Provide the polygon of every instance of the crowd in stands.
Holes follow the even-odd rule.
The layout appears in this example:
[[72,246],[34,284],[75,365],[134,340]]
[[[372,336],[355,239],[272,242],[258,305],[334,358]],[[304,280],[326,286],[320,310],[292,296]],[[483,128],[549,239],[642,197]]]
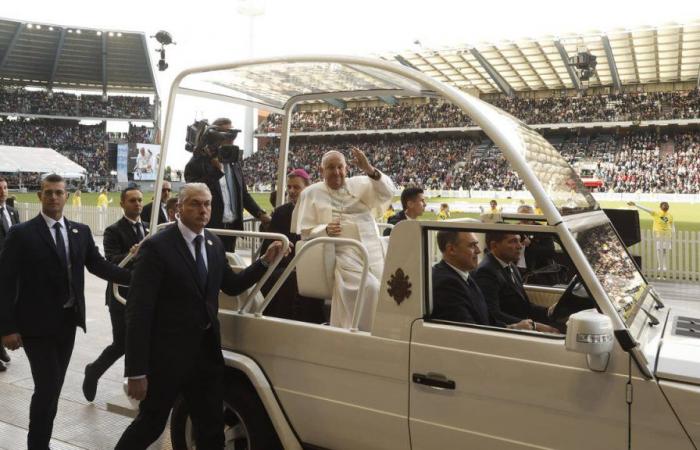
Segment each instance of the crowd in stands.
[[[522,182],[509,166],[496,147],[489,141],[478,142],[467,138],[430,135],[370,135],[364,137],[362,142],[357,142],[357,138],[296,138],[291,141],[289,161],[289,168],[303,168],[316,177],[318,164],[324,151],[335,148],[345,152],[352,145],[359,145],[378,169],[390,175],[399,187],[414,183],[429,189],[462,190],[523,190]],[[560,137],[549,137],[550,141],[577,169],[582,162],[593,161],[595,176],[604,182],[601,191],[628,192],[699,193],[700,189],[700,132],[695,131],[669,135],[639,132],[618,135],[608,134]],[[266,190],[275,183],[278,143],[275,139],[271,144],[246,159],[243,165],[247,183],[257,190]],[[353,164],[349,163],[349,176],[354,173]]]
[[50,93],[42,90],[32,91],[17,87],[0,87],[0,112],[5,113],[46,115],[105,118],[140,119],[153,119],[153,108],[148,97],[124,96],[108,96],[106,100],[100,95],[80,95],[58,92]]
[[[695,89],[686,92],[630,93],[585,96],[581,97],[554,97],[539,99],[531,99],[516,97],[500,97],[491,103],[529,124],[631,121],[700,118],[700,91]],[[324,131],[462,127],[476,125],[461,110],[449,103],[432,100],[427,103],[417,105],[399,104],[395,106],[380,106],[342,109],[332,108],[321,111],[300,111],[293,114],[292,130],[301,132]],[[259,133],[280,132],[281,115],[271,114],[258,128]]]
[[[105,140],[127,140],[131,142],[152,143],[152,128],[131,126],[128,133],[122,134],[106,133],[105,122],[94,125],[80,125],[78,121],[57,119],[23,119],[11,120],[6,117],[0,117],[0,145],[5,145],[29,147],[42,147],[54,149],[86,169],[87,173],[84,188],[90,190],[95,190],[104,185],[113,182],[108,162]],[[25,180],[30,180],[29,174],[22,174],[23,185],[30,187]],[[11,181],[9,187],[16,187]]]

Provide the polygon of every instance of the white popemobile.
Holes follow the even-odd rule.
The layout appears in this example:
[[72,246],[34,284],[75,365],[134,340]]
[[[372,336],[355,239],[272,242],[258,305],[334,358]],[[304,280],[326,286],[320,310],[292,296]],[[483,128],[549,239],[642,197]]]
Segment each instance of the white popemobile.
[[[537,226],[516,223],[524,216],[502,216],[508,223],[482,223],[471,220],[431,221],[403,221],[394,229],[387,247],[381,289],[370,332],[356,330],[364,301],[359,297],[352,327],[346,329],[264,316],[264,310],[276,288],[263,299],[257,286],[247,298],[221,298],[220,321],[227,372],[225,397],[227,449],[466,449],[694,449],[700,444],[700,303],[661,299],[640,273],[606,216],[562,156],[540,135],[515,118],[482,101],[408,67],[377,59],[336,56],[306,56],[252,60],[184,70],[173,82],[168,104],[156,197],[160,192],[173,116],[179,94],[221,100],[283,114],[276,190],[283,193],[287,163],[291,114],[298,102],[365,97],[390,99],[395,96],[442,98],[460,107],[495,142],[543,211]],[[559,244],[558,251],[570,259],[576,274],[567,287],[525,286],[534,302],[555,307],[568,327],[565,334],[557,335],[432,320],[431,266],[435,263],[434,234],[443,229],[483,232],[493,230],[546,234]],[[333,282],[333,249],[339,238],[321,238],[306,242],[282,278],[295,267],[301,292],[328,299]],[[175,449],[192,448],[192,428],[182,403],[172,412],[171,433]]]

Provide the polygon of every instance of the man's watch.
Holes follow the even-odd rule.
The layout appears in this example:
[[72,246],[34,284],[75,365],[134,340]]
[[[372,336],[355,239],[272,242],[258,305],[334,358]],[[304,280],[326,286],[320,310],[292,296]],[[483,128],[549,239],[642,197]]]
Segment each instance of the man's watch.
[[373,173],[368,175],[371,179],[375,180],[379,180],[381,177],[381,172],[377,169],[375,167]]

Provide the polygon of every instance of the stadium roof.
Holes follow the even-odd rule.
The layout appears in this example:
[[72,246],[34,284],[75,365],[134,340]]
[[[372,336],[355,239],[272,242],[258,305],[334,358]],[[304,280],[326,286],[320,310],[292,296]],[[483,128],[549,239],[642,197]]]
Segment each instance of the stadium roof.
[[482,93],[507,93],[550,89],[581,88],[581,82],[565,61],[585,48],[597,57],[597,73],[584,86],[613,86],[619,89],[622,85],[658,82],[697,81],[700,64],[700,20],[686,25],[676,24],[630,30],[621,30],[557,37],[549,36],[536,39],[460,46],[432,50],[408,51],[392,56],[400,62],[417,69],[432,77],[466,90],[475,89]]
[[109,30],[101,30],[78,27],[33,23],[4,19],[0,19],[0,82],[7,84],[34,85],[72,89],[95,89],[155,93],[156,89],[146,39],[144,33]]
[[55,173],[67,178],[75,178],[84,177],[86,173],[86,169],[54,150],[49,148],[42,148],[11,146],[0,145],[0,172],[5,173]]

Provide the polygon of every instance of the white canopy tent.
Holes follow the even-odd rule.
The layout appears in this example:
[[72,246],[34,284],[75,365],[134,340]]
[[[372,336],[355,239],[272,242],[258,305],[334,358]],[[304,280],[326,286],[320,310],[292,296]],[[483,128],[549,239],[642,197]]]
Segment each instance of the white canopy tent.
[[86,169],[54,150],[49,148],[41,148],[0,145],[0,173],[55,173],[65,178],[82,178],[86,176]]

